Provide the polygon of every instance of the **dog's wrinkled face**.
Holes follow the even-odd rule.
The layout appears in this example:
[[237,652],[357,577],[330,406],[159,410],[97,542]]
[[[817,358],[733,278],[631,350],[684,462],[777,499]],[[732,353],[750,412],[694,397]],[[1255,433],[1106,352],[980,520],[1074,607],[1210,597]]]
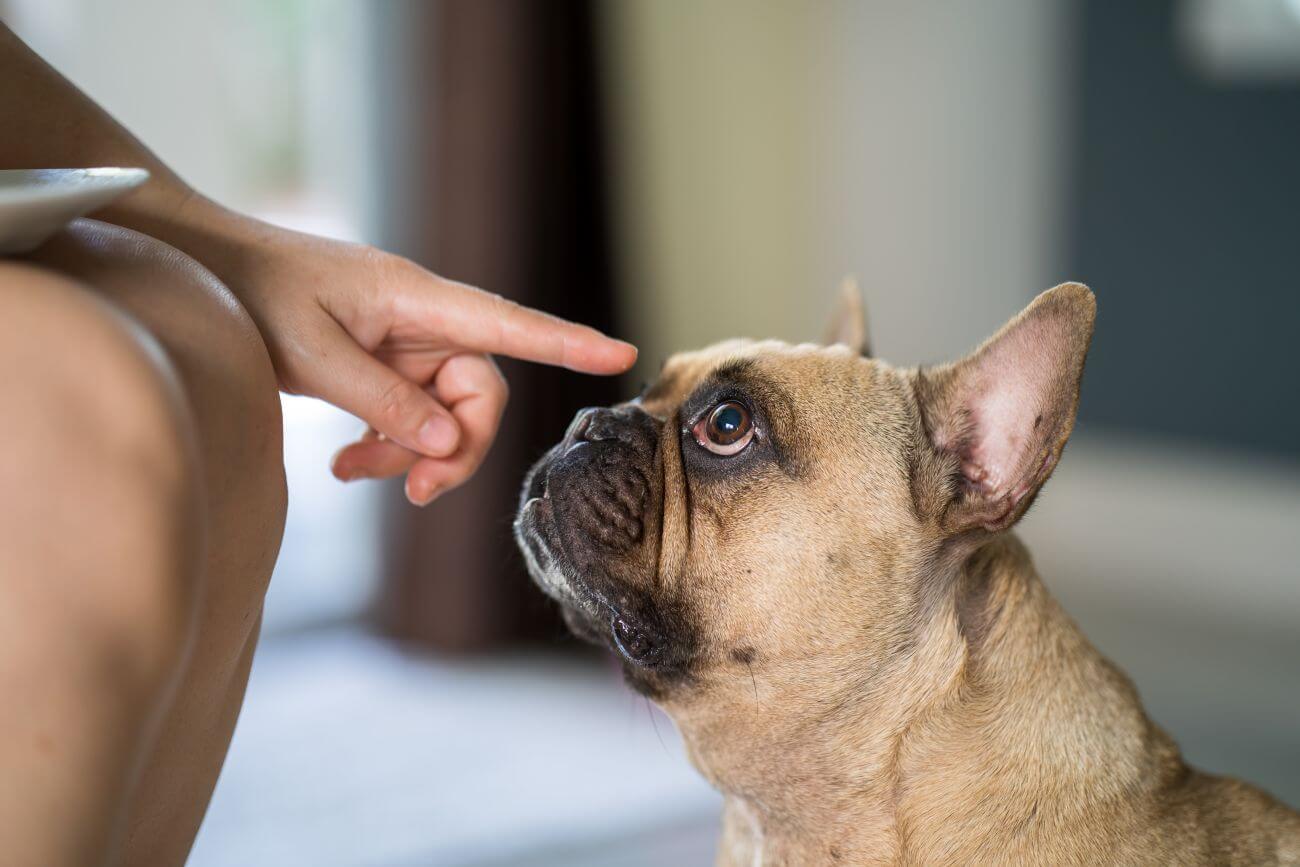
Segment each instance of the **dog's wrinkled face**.
[[861,659],[889,660],[912,639],[908,628],[933,591],[923,579],[956,538],[1003,529],[1018,518],[1053,467],[1072,425],[1078,382],[1092,320],[1092,294],[1069,284],[1047,293],[965,362],[924,371],[902,370],[866,357],[855,347],[733,341],[670,359],[657,382],[629,404],[581,411],[562,441],[533,468],[526,481],[514,530],[535,581],[561,604],[573,631],[618,653],[631,684],[674,710],[746,697],[759,669],[765,690],[817,714],[818,702],[871,673]]
[[[526,483],[516,530],[530,568],[542,588],[562,603],[572,630],[619,652],[631,683],[661,699],[675,689],[703,686],[716,669],[745,668],[756,658],[809,656],[822,643],[844,639],[808,625],[867,620],[845,626],[855,631],[888,614],[883,599],[899,548],[917,529],[909,492],[907,447],[919,422],[898,374],[845,348],[733,342],[671,359],[656,383],[637,400],[616,407],[581,411],[562,442],[534,467]],[[860,613],[831,609],[850,591],[859,599]]]

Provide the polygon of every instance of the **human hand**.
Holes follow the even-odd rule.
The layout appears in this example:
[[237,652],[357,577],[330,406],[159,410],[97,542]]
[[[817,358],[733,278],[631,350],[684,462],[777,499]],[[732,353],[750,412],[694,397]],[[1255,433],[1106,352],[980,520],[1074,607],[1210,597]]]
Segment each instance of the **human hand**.
[[[500,354],[595,374],[620,374],[634,363],[637,349],[588,327],[567,322],[466,285],[438,277],[403,258],[369,247],[301,234],[227,213],[199,217],[206,228],[185,246],[226,283],[246,307],[262,332],[283,391],[318,397],[363,419],[371,430],[336,453],[331,470],[342,480],[406,475],[405,490],[410,501],[420,506],[467,480],[479,466],[495,436],[507,396],[507,385],[489,355]],[[212,209],[211,202],[188,206]]]

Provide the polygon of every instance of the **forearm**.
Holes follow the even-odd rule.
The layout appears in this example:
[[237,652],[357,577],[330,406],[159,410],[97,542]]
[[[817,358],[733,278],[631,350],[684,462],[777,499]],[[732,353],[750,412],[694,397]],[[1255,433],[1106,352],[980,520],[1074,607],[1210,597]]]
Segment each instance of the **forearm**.
[[162,213],[175,209],[189,192],[183,181],[112,117],[32,51],[4,25],[0,26],[0,168],[48,168],[112,166],[142,167],[150,170],[151,179],[114,209],[114,216],[125,222],[139,214]]
[[201,197],[114,118],[32,51],[0,22],[0,168],[78,168],[104,166],[142,167],[150,171],[150,179],[142,186],[95,214],[96,218],[144,232],[186,251],[219,273],[233,236],[255,232],[256,222],[236,215]]

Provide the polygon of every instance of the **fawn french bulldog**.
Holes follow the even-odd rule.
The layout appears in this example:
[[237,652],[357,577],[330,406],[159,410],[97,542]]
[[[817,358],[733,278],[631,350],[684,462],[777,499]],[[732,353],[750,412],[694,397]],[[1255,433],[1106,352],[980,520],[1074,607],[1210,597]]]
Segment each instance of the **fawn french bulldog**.
[[1090,290],[1066,283],[1043,294],[965,360],[933,368],[901,369],[868,357],[859,297],[851,293],[832,346],[735,341],[671,358],[657,382],[631,403],[579,412],[563,440],[530,471],[514,528],[535,582],[560,603],[571,630],[618,653],[628,681],[663,707],[681,729],[692,762],[726,796],[719,864],[1300,864],[1300,815],[1249,785],[1190,770],[1172,740],[1147,718],[1130,680],[1096,651],[1048,593],[1012,529],[1052,473],[1071,431],[1096,308]]

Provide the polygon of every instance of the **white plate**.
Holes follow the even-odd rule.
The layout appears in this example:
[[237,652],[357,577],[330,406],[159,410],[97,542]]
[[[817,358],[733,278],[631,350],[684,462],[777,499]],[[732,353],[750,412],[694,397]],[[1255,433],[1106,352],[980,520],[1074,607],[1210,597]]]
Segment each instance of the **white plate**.
[[0,255],[22,253],[33,249],[72,220],[100,208],[127,191],[145,182],[150,175],[146,170],[138,168],[89,168],[79,169],[0,170]]

